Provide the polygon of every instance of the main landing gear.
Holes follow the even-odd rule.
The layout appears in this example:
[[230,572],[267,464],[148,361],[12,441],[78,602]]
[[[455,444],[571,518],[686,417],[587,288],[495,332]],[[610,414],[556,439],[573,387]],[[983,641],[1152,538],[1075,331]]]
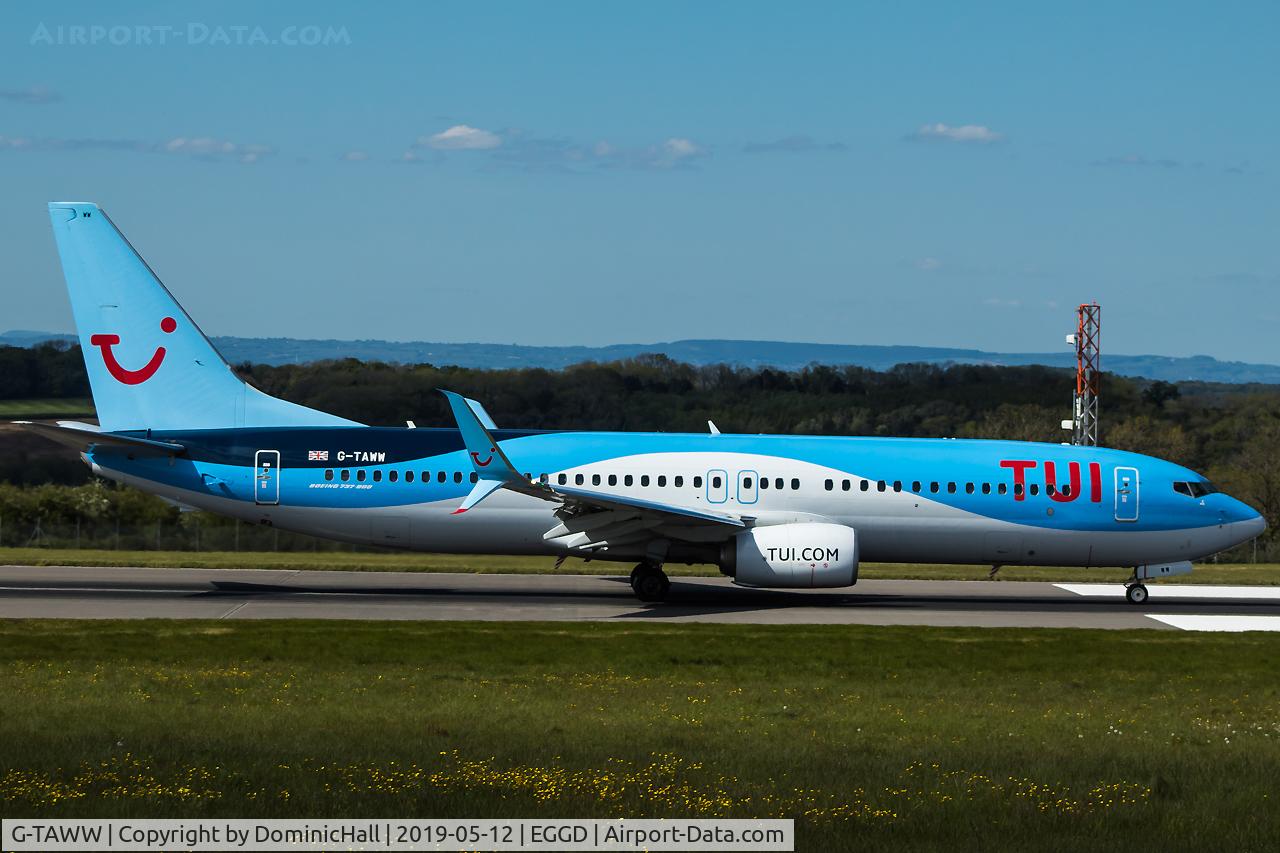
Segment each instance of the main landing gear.
[[660,564],[649,562],[641,562],[631,572],[630,581],[633,591],[640,600],[646,602],[658,602],[664,600],[670,588],[670,582]]
[[1126,598],[1130,604],[1139,605],[1144,604],[1148,599],[1148,590],[1141,582],[1133,581],[1126,585]]

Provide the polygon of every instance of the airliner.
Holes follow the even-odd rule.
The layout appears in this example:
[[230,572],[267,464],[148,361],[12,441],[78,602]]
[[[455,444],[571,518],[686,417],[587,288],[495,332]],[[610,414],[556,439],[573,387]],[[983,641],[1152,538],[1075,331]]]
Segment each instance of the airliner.
[[712,424],[705,434],[500,429],[479,402],[444,389],[457,428],[373,427],[267,395],[239,378],[100,207],[92,203],[54,202],[48,208],[100,423],[23,423],[27,427],[78,449],[93,473],[185,505],[258,524],[359,544],[458,554],[541,555],[634,563],[630,584],[640,601],[661,602],[670,590],[665,563],[714,564],[737,585],[762,588],[840,588],[854,585],[862,561],[1132,568],[1126,598],[1136,605],[1148,600],[1146,581],[1191,572],[1193,561],[1250,540],[1266,527],[1260,514],[1187,468],[1149,456],[1099,447],[991,440],[721,434]]

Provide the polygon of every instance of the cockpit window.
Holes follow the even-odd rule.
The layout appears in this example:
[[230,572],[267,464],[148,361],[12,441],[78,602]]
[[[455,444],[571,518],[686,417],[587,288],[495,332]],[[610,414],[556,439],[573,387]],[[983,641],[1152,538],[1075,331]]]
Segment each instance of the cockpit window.
[[1199,498],[1219,491],[1211,482],[1205,481],[1188,482],[1186,481],[1173,482],[1173,487],[1176,492],[1194,498]]

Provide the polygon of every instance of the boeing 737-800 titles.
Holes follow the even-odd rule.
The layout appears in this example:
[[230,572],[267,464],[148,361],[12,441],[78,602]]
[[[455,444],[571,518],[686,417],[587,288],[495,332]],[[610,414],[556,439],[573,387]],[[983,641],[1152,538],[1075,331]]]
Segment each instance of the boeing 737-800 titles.
[[569,556],[635,563],[631,585],[641,600],[661,600],[670,586],[662,567],[668,562],[716,564],[739,585],[782,588],[846,587],[856,583],[859,561],[1133,567],[1128,600],[1146,601],[1144,580],[1191,571],[1191,561],[1249,540],[1265,528],[1260,514],[1182,466],[1147,456],[1102,448],[1007,441],[758,435],[500,430],[477,402],[446,391],[457,429],[374,428],[269,396],[241,381],[98,205],[59,201],[48,205],[100,424],[25,424],[78,449],[95,473],[195,508],[275,527],[350,542],[437,552]]

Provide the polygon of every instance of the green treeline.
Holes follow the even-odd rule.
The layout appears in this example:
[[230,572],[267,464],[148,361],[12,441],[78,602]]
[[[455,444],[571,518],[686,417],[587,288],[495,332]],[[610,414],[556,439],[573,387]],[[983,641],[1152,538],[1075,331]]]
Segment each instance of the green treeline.
[[[484,370],[426,365],[395,365],[347,360],[284,366],[239,365],[236,371],[265,392],[369,424],[384,425],[452,426],[452,420],[439,388],[449,388],[481,401],[501,427],[704,432],[709,419],[726,432],[757,433],[996,438],[1061,442],[1066,436],[1059,423],[1069,415],[1074,378],[1069,371],[1039,367],[904,365],[883,373],[856,367],[813,366],[801,371],[686,365],[657,355],[613,363],[588,363],[557,371],[538,369]],[[1102,383],[1101,432],[1103,444],[1169,459],[1200,471],[1265,513],[1272,537],[1280,527],[1280,387],[1152,382],[1107,375]],[[78,347],[47,346],[31,349],[0,347],[0,398],[83,395],[87,393]],[[4,467],[5,450],[0,449],[0,475],[16,483]],[[49,453],[70,454],[51,444]]]

